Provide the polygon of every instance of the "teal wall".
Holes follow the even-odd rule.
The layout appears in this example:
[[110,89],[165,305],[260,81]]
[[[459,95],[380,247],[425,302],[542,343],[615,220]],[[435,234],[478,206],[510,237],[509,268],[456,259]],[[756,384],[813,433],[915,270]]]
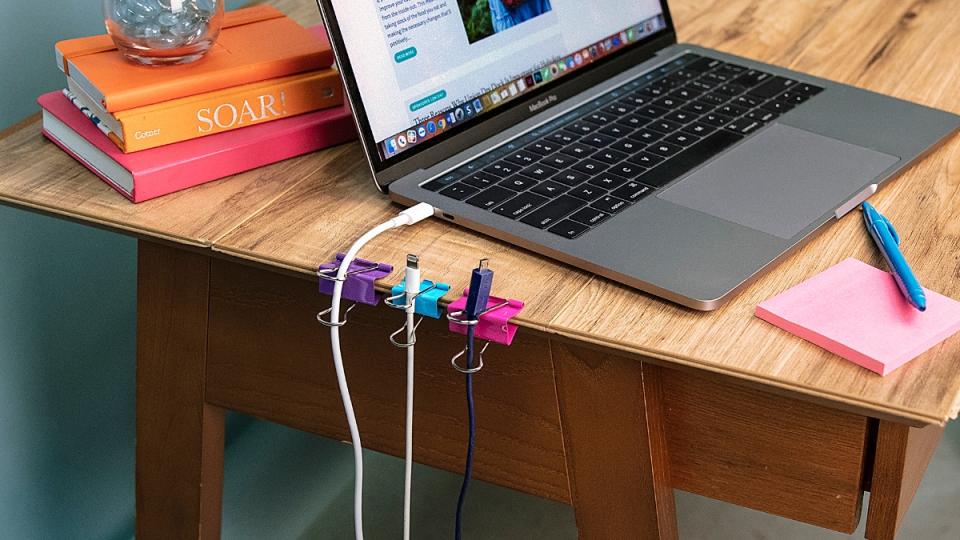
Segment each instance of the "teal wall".
[[[35,2],[20,0],[0,0],[0,65],[3,69],[0,76],[0,129],[36,111],[35,98],[41,93],[63,87],[63,78],[54,61],[54,44],[58,40],[104,33],[100,0],[57,0],[53,2]],[[226,5],[231,8],[247,3],[240,0],[227,0]]]
[[134,404],[135,243],[129,238],[0,206],[0,384],[0,514],[0,538],[123,538],[132,533]]
[[[133,529],[135,301],[136,242],[128,237],[0,205],[0,480],[0,538],[131,538]],[[51,3],[0,0],[0,130],[38,110],[34,100],[40,93],[64,87],[63,76],[54,64],[53,45],[59,39],[102,33],[103,25],[98,0],[60,0]]]
[[1,0],[2,16],[0,20],[0,66],[3,74],[0,78],[0,127],[4,127],[36,111],[35,99],[39,94],[62,87],[64,83],[62,74],[56,67],[54,59],[54,43],[61,39],[102,33],[104,29],[99,0],[59,0],[55,3],[8,0]]
[[[133,529],[134,357],[136,245],[133,239],[0,205],[0,479],[0,538],[130,538]],[[53,45],[57,39],[99,33],[103,27],[98,1],[60,1],[55,4],[4,0],[0,24],[0,130],[37,110],[34,100],[41,93],[63,87],[63,77],[54,62]]]

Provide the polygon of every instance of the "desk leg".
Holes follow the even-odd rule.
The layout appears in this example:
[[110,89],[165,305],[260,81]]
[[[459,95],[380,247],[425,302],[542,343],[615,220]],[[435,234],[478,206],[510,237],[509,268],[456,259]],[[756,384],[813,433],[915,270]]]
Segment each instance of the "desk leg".
[[551,343],[571,498],[581,539],[677,539],[676,517],[663,424],[659,367],[554,341]]
[[204,396],[210,259],[206,256],[140,240],[138,247],[138,281],[136,405],[136,535],[138,539],[170,539],[219,538],[223,467],[224,410],[204,403]]
[[901,424],[880,420],[878,429],[865,538],[872,540],[893,540],[909,507],[943,433],[945,427],[933,425],[922,428],[912,428]]

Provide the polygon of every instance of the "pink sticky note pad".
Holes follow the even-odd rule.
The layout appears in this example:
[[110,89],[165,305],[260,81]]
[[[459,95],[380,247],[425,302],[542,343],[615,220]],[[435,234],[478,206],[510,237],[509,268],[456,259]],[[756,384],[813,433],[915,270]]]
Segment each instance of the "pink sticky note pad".
[[758,305],[755,312],[758,317],[859,365],[882,375],[886,375],[960,330],[960,302],[926,289],[927,309],[923,313],[909,305],[899,290],[892,275],[853,258],[849,258],[827,270]]

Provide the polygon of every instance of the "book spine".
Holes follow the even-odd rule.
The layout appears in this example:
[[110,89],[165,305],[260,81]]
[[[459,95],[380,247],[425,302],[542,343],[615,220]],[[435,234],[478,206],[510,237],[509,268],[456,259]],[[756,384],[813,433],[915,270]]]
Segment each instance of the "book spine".
[[338,72],[328,69],[317,72],[278,79],[176,100],[165,103],[114,113],[123,130],[124,152],[129,153],[202,137],[339,105],[343,103],[343,91]]
[[91,110],[81,103],[79,99],[68,90],[64,88],[63,92],[64,96],[78,109],[103,133],[108,136],[112,133]]
[[132,194],[125,188],[110,178],[77,153],[46,128],[42,128],[41,133],[49,140],[74,159],[83,165],[94,174],[124,197],[128,199],[132,202],[137,202]]

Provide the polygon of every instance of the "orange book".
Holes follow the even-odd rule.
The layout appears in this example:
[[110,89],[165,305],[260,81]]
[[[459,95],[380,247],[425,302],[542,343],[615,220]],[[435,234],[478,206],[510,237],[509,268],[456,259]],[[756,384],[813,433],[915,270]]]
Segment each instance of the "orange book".
[[271,6],[259,5],[226,13],[222,30],[216,42],[204,57],[190,64],[158,67],[137,65],[124,59],[105,35],[61,41],[56,44],[58,63],[64,71],[107,111],[117,112],[246,84],[330,67],[333,61],[332,53],[328,42],[318,41],[315,35]]
[[329,68],[240,86],[113,113],[103,110],[72,78],[68,77],[68,89],[81,106],[86,107],[109,131],[108,136],[125,154],[219,133],[343,104],[343,91],[339,73]]

